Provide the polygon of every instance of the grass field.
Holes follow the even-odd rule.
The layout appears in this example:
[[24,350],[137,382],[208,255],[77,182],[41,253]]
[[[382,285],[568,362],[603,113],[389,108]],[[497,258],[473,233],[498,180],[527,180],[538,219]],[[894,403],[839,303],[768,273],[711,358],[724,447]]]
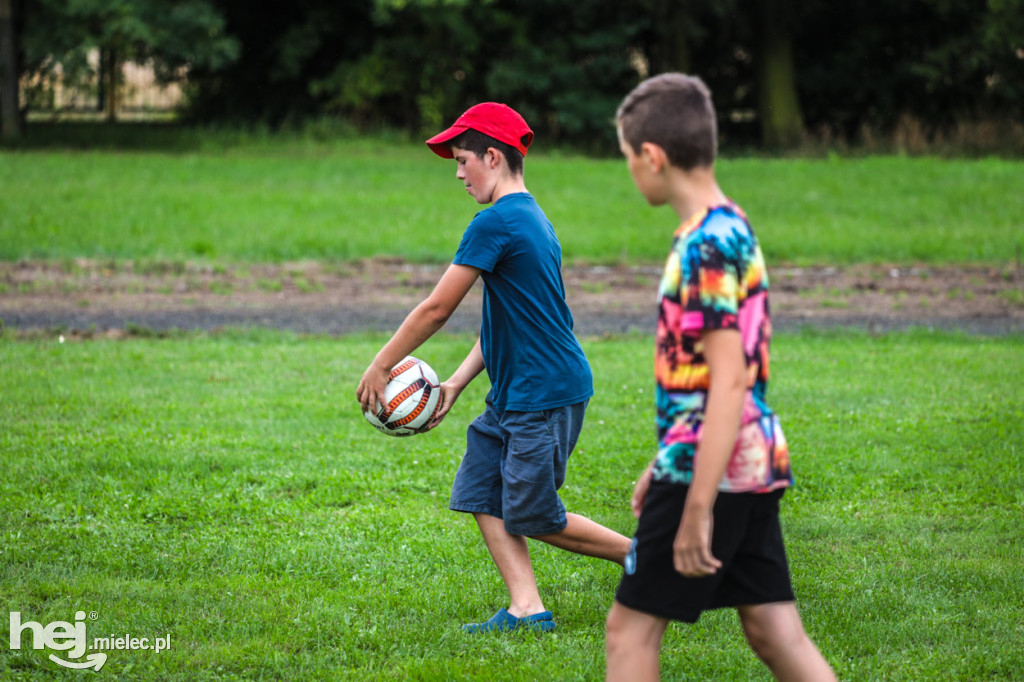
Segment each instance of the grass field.
[[[546,605],[556,612],[560,630],[549,636],[466,637],[457,625],[489,616],[508,597],[470,518],[447,511],[448,489],[487,382],[477,380],[441,429],[410,439],[388,439],[367,426],[352,397],[360,373],[385,338],[370,334],[325,338],[256,330],[61,343],[54,335],[12,334],[0,327],[0,598],[0,679],[65,679],[79,676],[46,658],[55,650],[11,649],[8,611],[44,625],[84,614],[88,637],[171,637],[167,652],[112,650],[100,675],[111,679],[224,680],[598,680],[605,670],[603,622],[619,577],[617,567],[534,544],[534,561]],[[974,337],[921,331],[887,334],[806,331],[775,336],[771,401],[783,417],[799,484],[784,501],[784,523],[799,605],[813,638],[844,680],[1021,680],[1024,669],[1024,452],[1024,339]],[[310,259],[342,261],[380,255],[446,262],[476,208],[454,177],[454,165],[435,158],[421,145],[379,140],[274,139],[158,138],[137,148],[0,150],[0,260],[87,258],[160,262],[252,263]],[[883,157],[805,160],[723,159],[718,172],[724,187],[750,213],[771,264],[926,263],[1012,263],[1024,245],[1019,161]],[[654,452],[650,337],[585,338],[598,389],[562,495],[569,507],[629,535],[631,483]],[[558,230],[568,262],[660,262],[673,214],[643,205],[621,161],[563,156],[537,149],[527,161],[527,181]],[[664,679],[768,680],[744,642],[733,614],[723,612],[669,630],[663,657]],[[457,366],[473,339],[442,334],[419,351],[445,376]]]
[[[226,262],[322,259],[337,261],[384,255],[444,263],[450,258],[465,226],[478,208],[456,181],[454,164],[434,157],[424,146],[349,139],[329,144],[271,143],[182,152],[37,150],[0,152],[0,259],[68,259],[81,257],[177,261],[200,259]],[[770,263],[1011,263],[1024,245],[1024,193],[1019,192],[1022,163],[1003,160],[948,160],[936,158],[833,158],[815,160],[723,159],[717,168],[724,189],[746,209],[758,231]],[[663,233],[677,222],[669,210],[647,208],[633,187],[623,162],[544,154],[542,146],[528,158],[526,180],[558,230],[567,262],[661,262],[664,249]]]
[[[0,611],[21,611],[23,621],[72,621],[77,610],[88,612],[88,636],[172,637],[169,651],[111,651],[101,674],[108,679],[596,680],[603,676],[603,620],[620,573],[611,565],[534,545],[540,586],[561,627],[553,636],[467,637],[456,625],[485,617],[505,602],[504,589],[469,518],[446,510],[448,488],[462,450],[464,428],[480,404],[485,382],[470,386],[445,424],[427,436],[390,440],[365,425],[352,399],[355,381],[383,338],[365,335],[336,339],[254,331],[123,341],[0,340],[0,443],[4,472],[0,482]],[[799,486],[784,501],[784,522],[799,603],[808,628],[842,680],[1019,680],[1024,666],[1024,547],[1024,389],[1021,338],[980,338],[919,332],[884,335],[806,332],[779,336],[774,344],[772,396],[790,440]],[[651,341],[644,337],[585,339],[599,389],[563,492],[567,505],[627,534],[633,530],[627,504],[632,481],[652,454]],[[743,643],[733,615],[715,612],[694,627],[671,627],[662,658],[665,679],[769,679]],[[45,651],[9,650],[7,620],[0,620],[0,679],[50,679],[76,676],[47,660]],[[444,336],[430,341],[422,352],[444,375],[454,369],[473,339]]]

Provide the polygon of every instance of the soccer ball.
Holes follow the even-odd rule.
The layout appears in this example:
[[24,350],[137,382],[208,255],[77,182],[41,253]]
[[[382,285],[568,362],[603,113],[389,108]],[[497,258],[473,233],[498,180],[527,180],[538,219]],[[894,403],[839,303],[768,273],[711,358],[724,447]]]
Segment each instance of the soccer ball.
[[391,370],[385,392],[386,403],[376,415],[370,409],[363,413],[366,418],[377,430],[392,436],[410,436],[421,432],[432,420],[440,399],[440,383],[434,370],[426,363],[409,355]]

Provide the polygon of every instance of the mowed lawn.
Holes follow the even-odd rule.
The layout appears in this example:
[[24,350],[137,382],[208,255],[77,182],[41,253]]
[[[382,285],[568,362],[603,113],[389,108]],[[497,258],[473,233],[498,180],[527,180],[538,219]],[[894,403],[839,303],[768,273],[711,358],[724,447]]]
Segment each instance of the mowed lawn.
[[[505,606],[508,595],[470,518],[446,510],[450,482],[488,385],[483,377],[468,389],[444,425],[427,435],[391,440],[365,423],[352,396],[360,374],[386,337],[364,334],[327,339],[257,329],[85,342],[0,327],[0,679],[64,679],[86,674],[60,667],[25,634],[20,649],[11,648],[9,612],[32,623],[79,622],[95,637],[170,638],[168,651],[110,650],[100,675],[116,680],[599,680],[604,672],[604,619],[620,574],[618,567],[535,544],[531,549],[543,596],[560,624],[555,634],[468,637],[457,627]],[[1024,337],[984,338],[919,330],[878,336],[851,331],[785,333],[775,336],[770,400],[782,416],[798,479],[782,505],[793,578],[806,626],[843,680],[1019,680],[1024,670],[1024,451]],[[455,168],[420,145],[352,139],[323,144],[275,141],[178,151],[1,151],[0,259],[102,260],[219,265],[315,259],[336,262],[379,256],[445,263],[477,207],[455,179]],[[981,263],[1012,272],[1024,240],[1021,163],[1013,161],[834,157],[819,160],[726,158],[717,167],[724,189],[747,209],[772,264]],[[654,453],[651,337],[584,338],[598,388],[562,494],[569,507],[629,535],[631,484]],[[621,161],[585,159],[548,152],[540,143],[527,160],[527,183],[555,224],[568,262],[653,263],[662,261],[675,216],[643,205]],[[670,627],[662,659],[665,679],[765,680],[769,677],[744,644],[734,614],[718,611],[691,627]],[[456,368],[474,339],[442,334],[417,352],[445,376]]]
[[[171,637],[168,651],[110,651],[101,675],[108,679],[595,680],[603,678],[603,622],[619,576],[617,567],[534,544],[533,555],[541,589],[560,626],[555,634],[472,637],[459,632],[459,623],[489,616],[508,597],[470,518],[446,510],[450,482],[461,455],[465,427],[479,408],[487,382],[473,384],[439,430],[409,439],[389,439],[365,424],[352,397],[357,378],[384,338],[379,336],[303,337],[263,330],[119,341],[0,340],[0,668],[0,679],[65,679],[82,674],[58,668],[43,651],[9,649],[6,612],[18,611],[25,622],[71,621],[83,610],[89,636]],[[804,623],[843,680],[1020,680],[1024,637],[1024,451],[1024,356],[1020,337],[983,338],[918,331],[877,337],[853,332],[782,334],[775,339],[771,400],[782,416],[799,480],[782,505],[793,575]],[[632,482],[653,454],[652,339],[633,336],[584,340],[598,388],[562,495],[569,507],[627,534],[634,528],[627,504]],[[766,680],[768,675],[744,645],[734,614],[710,613],[695,627],[670,627],[663,655],[664,679]],[[420,353],[444,375],[454,370],[474,339],[442,334]]]
[[[0,260],[98,258],[176,261],[200,259],[226,262],[322,259],[337,261],[384,255],[446,263],[466,225],[478,208],[455,178],[455,162],[438,159],[424,146],[352,139],[317,145],[290,143],[226,146],[214,152],[0,151]],[[724,190],[748,211],[770,263],[1013,263],[1024,243],[1024,193],[1020,190],[1023,165],[1018,161],[887,157],[828,159],[724,158],[717,169]],[[649,209],[634,188],[622,161],[548,154],[540,141],[526,161],[526,182],[556,227],[568,262],[661,262],[665,252],[664,233],[678,221],[668,209]]]

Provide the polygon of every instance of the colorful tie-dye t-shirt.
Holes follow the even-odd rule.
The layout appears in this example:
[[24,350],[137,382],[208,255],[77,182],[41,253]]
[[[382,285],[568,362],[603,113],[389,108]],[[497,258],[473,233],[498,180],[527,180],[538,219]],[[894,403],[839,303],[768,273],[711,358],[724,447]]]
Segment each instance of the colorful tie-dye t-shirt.
[[747,363],[748,386],[738,440],[719,488],[721,492],[766,492],[791,485],[792,477],[787,446],[777,418],[765,401],[769,372],[770,326],[767,276],[760,246],[743,212],[732,203],[701,212],[682,224],[676,233],[660,286],[655,361],[657,420],[659,449],[654,469],[654,480],[686,484],[691,483],[694,458],[701,435],[709,381],[708,368],[703,353],[702,332],[719,329],[736,329],[740,332]]

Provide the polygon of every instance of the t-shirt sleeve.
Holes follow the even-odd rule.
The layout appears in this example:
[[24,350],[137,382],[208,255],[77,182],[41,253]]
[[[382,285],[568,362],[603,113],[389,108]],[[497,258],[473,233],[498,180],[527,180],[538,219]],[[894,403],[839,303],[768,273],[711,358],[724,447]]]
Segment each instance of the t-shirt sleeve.
[[466,229],[452,263],[479,268],[487,272],[492,272],[503,255],[506,248],[508,236],[501,219],[496,213],[490,210],[484,210],[477,214]]
[[690,246],[687,253],[689,264],[687,280],[684,285],[686,292],[681,331],[688,335],[698,335],[702,332],[720,329],[738,329],[739,295],[741,276],[739,258],[728,255],[737,251],[733,248],[726,248],[716,235],[710,234]]

